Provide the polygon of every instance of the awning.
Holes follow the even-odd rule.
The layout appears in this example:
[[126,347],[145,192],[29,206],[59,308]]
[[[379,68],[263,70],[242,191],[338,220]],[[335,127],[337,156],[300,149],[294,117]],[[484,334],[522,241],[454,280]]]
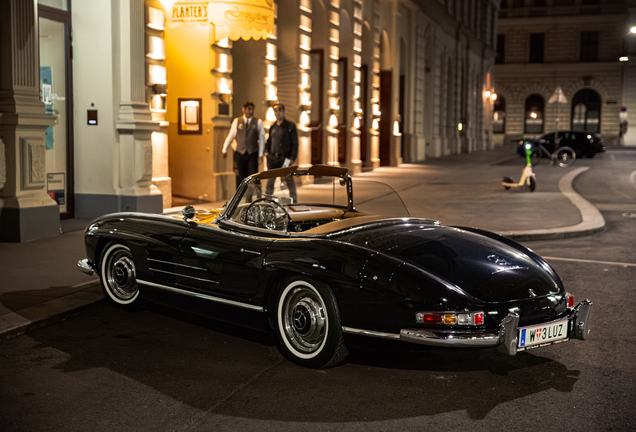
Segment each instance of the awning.
[[216,39],[221,40],[225,38],[232,40],[237,40],[241,38],[245,40],[267,38],[274,33],[274,17],[275,13],[273,0],[215,0],[208,3],[210,22],[216,26]]

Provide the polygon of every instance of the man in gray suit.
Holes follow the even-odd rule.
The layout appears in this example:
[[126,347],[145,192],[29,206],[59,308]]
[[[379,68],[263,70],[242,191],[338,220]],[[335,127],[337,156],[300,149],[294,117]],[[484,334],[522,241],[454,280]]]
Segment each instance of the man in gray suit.
[[253,117],[255,104],[247,101],[242,108],[243,116],[234,119],[229,133],[224,143],[222,151],[225,158],[228,149],[234,140],[238,143],[234,152],[234,159],[238,168],[239,178],[239,184],[248,176],[257,172],[259,163],[263,156],[265,143],[265,134],[262,120]]

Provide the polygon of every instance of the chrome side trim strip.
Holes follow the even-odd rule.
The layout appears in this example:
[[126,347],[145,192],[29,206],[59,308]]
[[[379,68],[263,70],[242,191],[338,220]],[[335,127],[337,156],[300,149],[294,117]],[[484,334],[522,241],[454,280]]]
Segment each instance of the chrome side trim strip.
[[151,271],[163,273],[180,277],[183,277],[202,281],[207,282],[218,284],[220,282],[212,280],[200,278],[192,276],[185,275],[172,272],[165,271],[152,268],[149,268]]
[[260,312],[264,312],[264,308],[260,306],[253,305],[235,301],[213,296],[194,292],[186,290],[168,286],[163,285],[151,282],[142,280],[136,280],[140,284],[150,286],[156,288],[174,292],[181,294],[203,299],[234,306],[256,311]]
[[343,326],[342,329],[343,332],[348,333],[367,336],[382,338],[399,340],[401,335],[396,334],[367,330],[348,327]]
[[248,253],[257,255],[261,255],[261,252],[248,250],[243,248],[242,247],[240,251],[243,253]]
[[207,269],[205,268],[197,267],[183,264],[177,263],[161,260],[151,258],[147,258],[148,261],[158,262],[161,263],[178,266],[181,267],[185,267],[194,269],[198,270],[207,271]]

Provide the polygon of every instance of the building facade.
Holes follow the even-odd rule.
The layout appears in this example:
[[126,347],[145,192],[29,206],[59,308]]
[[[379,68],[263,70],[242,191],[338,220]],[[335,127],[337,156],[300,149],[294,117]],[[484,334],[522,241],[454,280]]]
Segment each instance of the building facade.
[[498,97],[494,107],[493,133],[496,143],[506,143],[521,137],[533,137],[560,129],[602,134],[606,145],[636,145],[636,130],[628,128],[629,116],[636,116],[636,54],[634,50],[636,34],[629,31],[636,24],[634,13],[636,2],[625,0],[502,0],[497,39],[497,64],[495,68]]
[[[0,219],[3,241],[21,241],[57,233],[60,217],[91,218],[114,211],[161,211],[172,206],[172,197],[217,202],[230,198],[236,186],[232,157],[221,151],[233,117],[240,115],[245,100],[255,103],[255,116],[263,119],[267,128],[273,121],[271,107],[275,101],[286,105],[286,117],[299,125],[299,166],[321,163],[348,167],[352,173],[435,157],[492,148],[491,123],[495,89],[494,66],[499,0],[246,0],[238,1],[124,0],[8,0],[2,3],[0,118]],[[23,228],[23,234],[13,235],[16,223]]]

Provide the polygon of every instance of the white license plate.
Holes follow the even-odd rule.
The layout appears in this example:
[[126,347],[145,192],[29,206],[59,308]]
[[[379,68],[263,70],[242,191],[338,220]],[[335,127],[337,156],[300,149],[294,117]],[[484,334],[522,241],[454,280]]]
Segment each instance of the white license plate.
[[535,347],[553,344],[559,341],[564,341],[568,339],[568,319],[564,320],[532,326],[522,327],[518,329],[518,348],[524,348]]

